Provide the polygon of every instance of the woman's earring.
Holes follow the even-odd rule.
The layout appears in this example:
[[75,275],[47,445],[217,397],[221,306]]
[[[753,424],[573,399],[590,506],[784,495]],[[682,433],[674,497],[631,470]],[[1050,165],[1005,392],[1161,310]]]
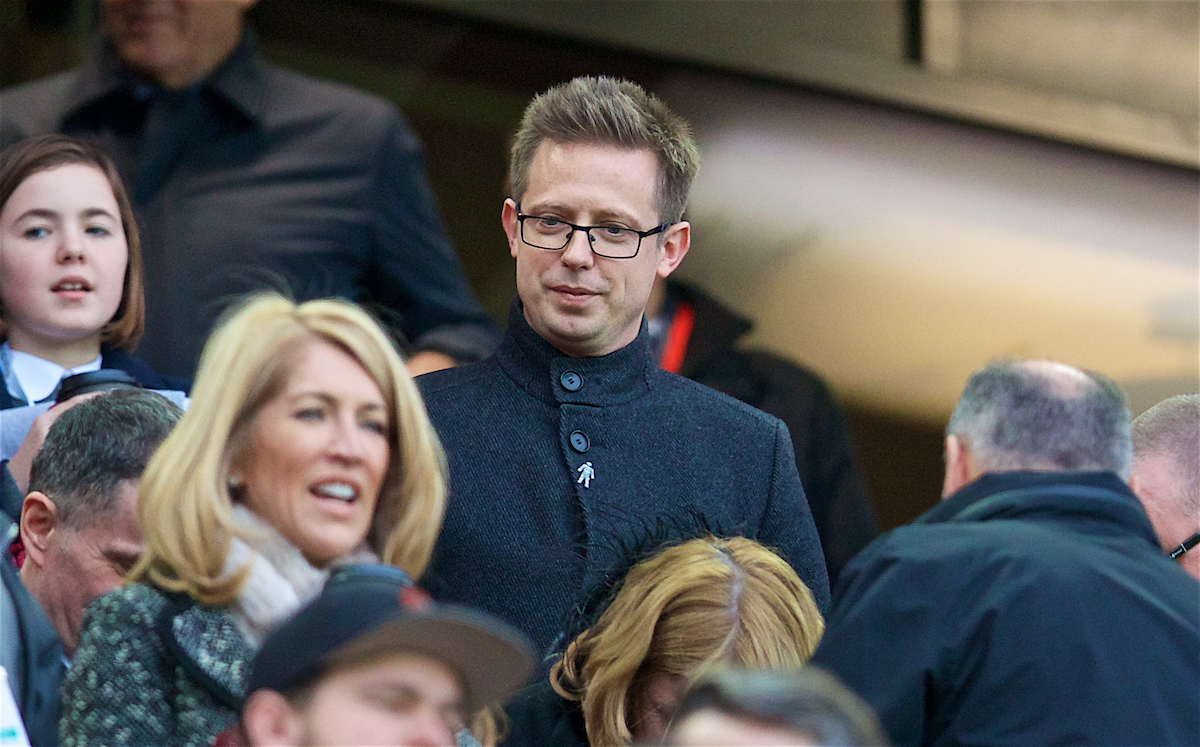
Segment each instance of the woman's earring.
[[227,480],[227,486],[230,491],[238,491],[243,485],[243,479],[234,475],[230,475]]

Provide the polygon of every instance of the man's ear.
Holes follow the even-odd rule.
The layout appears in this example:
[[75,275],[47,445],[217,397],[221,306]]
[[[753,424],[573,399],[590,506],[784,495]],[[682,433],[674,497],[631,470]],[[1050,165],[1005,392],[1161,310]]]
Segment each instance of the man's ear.
[[302,733],[299,717],[282,694],[270,689],[260,689],[251,694],[246,700],[242,714],[242,725],[251,747],[286,747],[299,744]]
[[1131,472],[1127,482],[1130,489],[1135,495],[1141,498],[1140,489],[1141,485],[1135,472]]
[[953,494],[974,479],[973,461],[967,444],[955,435],[948,435],[944,442],[945,471],[942,498],[946,498]]
[[40,491],[32,491],[25,497],[22,508],[20,524],[20,535],[28,560],[40,567],[44,566],[46,553],[50,545],[50,536],[59,526],[56,503]]
[[510,197],[504,201],[502,212],[502,225],[507,237],[510,249],[510,255],[515,259],[517,255],[519,236],[518,218],[517,217],[518,211],[516,203]]
[[685,221],[679,221],[666,230],[664,238],[659,248],[658,261],[656,271],[657,277],[666,278],[676,269],[686,255],[690,247],[690,224]]

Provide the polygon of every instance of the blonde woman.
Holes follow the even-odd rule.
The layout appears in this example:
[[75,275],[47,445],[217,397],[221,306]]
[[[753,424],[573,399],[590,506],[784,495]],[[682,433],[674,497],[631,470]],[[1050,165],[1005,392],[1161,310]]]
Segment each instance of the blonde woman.
[[690,684],[716,664],[744,669],[789,670],[802,666],[815,648],[825,626],[811,593],[788,564],[773,551],[752,540],[742,538],[720,539],[709,536],[668,547],[634,565],[593,626],[573,639],[551,669],[548,683],[533,686],[510,707],[511,730],[506,744],[521,745],[613,747],[638,742],[653,743],[661,740],[678,697]]
[[96,601],[86,615],[81,643],[63,688],[63,745],[205,745],[236,720],[251,658],[267,632],[319,592],[332,565],[383,560],[417,579],[427,564],[442,522],[445,494],[444,458],[416,391],[389,339],[372,319],[351,303],[323,300],[296,304],[275,295],[253,297],[218,328],[204,350],[189,410],[146,467],[140,488],[139,517],[145,548],[127,586]]

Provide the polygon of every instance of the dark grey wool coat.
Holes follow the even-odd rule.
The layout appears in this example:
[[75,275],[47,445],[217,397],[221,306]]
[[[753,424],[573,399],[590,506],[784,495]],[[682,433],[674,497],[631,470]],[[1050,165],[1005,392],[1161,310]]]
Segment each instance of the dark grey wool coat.
[[788,430],[780,420],[687,379],[661,370],[651,359],[645,331],[626,348],[598,358],[570,358],[557,351],[529,327],[515,301],[505,339],[495,356],[477,363],[420,377],[417,381],[449,459],[450,491],[444,527],[424,583],[439,598],[484,609],[518,627],[545,649],[557,638],[565,614],[607,571],[627,564],[627,548],[656,527],[692,536],[698,523],[724,534],[741,534],[779,549],[812,591],[820,609],[828,609],[829,587],[820,544],[798,475]]

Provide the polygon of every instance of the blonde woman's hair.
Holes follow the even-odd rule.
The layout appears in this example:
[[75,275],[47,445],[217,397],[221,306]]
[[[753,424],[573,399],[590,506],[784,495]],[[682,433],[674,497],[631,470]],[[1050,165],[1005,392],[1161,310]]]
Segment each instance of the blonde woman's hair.
[[745,669],[790,670],[802,665],[811,655],[824,630],[824,622],[810,592],[788,563],[765,546],[745,538],[720,539],[709,536],[674,545],[635,565],[596,624],[573,640],[550,672],[550,682],[561,697],[580,702],[590,744],[599,747],[630,744],[633,728],[646,704],[648,679],[659,674],[678,676],[690,684],[716,664]]
[[332,345],[358,361],[378,387],[388,407],[390,456],[367,541],[383,562],[397,566],[417,580],[428,563],[442,524],[446,494],[445,458],[418,393],[390,339],[369,315],[352,303],[335,300],[315,300],[297,304],[276,294],[254,295],[224,318],[204,347],[189,409],[149,462],[140,482],[138,514],[146,550],[128,578],[187,594],[205,604],[223,604],[235,599],[249,565],[230,575],[222,572],[232,537],[245,537],[235,524],[228,482],[231,464],[248,444],[251,424],[263,406],[282,390],[305,343],[316,340]]

